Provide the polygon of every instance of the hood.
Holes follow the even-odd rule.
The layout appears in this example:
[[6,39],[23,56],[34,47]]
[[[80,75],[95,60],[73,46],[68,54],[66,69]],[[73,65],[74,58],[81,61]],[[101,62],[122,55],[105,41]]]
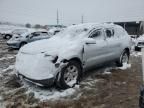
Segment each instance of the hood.
[[83,42],[79,42],[82,40],[74,40],[66,39],[58,37],[51,37],[53,38],[38,41],[30,43],[21,48],[20,51],[21,52],[29,54],[34,54],[45,53],[51,55],[58,55],[66,53],[69,51],[71,52],[73,50],[79,50],[80,47],[81,49],[81,45],[79,45]]

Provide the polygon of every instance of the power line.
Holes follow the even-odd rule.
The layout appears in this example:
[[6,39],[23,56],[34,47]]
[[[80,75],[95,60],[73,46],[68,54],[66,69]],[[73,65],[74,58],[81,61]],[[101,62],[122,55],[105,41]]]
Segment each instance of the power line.
[[83,25],[84,21],[84,16],[82,14],[81,18],[81,22]]
[[59,25],[59,13],[57,8],[57,20],[56,18],[57,22],[57,25]]

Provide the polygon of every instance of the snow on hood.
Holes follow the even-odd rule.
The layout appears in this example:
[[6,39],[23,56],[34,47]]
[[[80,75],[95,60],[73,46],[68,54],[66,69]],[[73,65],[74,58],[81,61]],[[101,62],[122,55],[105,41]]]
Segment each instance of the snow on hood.
[[49,39],[42,40],[30,43],[21,48],[20,51],[21,52],[33,54],[42,53],[46,53],[50,55],[66,55],[74,53],[79,52],[82,50],[83,46],[84,39],[88,37],[88,35],[89,31],[93,28],[102,26],[106,25],[106,26],[111,24],[81,24],[77,25],[71,26],[67,28],[63,31],[61,32]]
[[73,52],[78,52],[81,48],[82,50],[82,46],[80,42],[78,41],[80,40],[74,41],[72,41],[68,39],[64,39],[59,37],[56,37],[48,39],[37,41],[38,42],[33,42],[29,44],[26,45],[20,49],[20,53],[21,52],[32,54],[44,53],[50,55],[56,56],[56,55],[60,56],[61,55],[67,55],[72,53]]
[[21,48],[20,51],[21,52],[34,54],[39,53],[48,53],[50,55],[60,55],[61,52],[61,54],[68,53],[68,51],[72,52],[72,50],[74,51],[78,51],[83,48],[82,47],[83,39],[85,38],[88,31],[88,28],[76,27],[78,28],[74,27],[69,27],[69,28],[49,39],[42,40],[30,43]]

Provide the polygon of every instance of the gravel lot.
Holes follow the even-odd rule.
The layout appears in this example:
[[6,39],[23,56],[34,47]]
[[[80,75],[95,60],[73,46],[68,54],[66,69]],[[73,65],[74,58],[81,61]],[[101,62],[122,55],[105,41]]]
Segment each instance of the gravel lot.
[[110,108],[138,108],[139,89],[141,85],[142,80],[141,76],[142,72],[141,65],[141,57],[140,53],[134,51],[131,55],[130,61],[131,67],[126,69],[120,69],[116,68],[114,64],[107,64],[91,71],[85,73],[84,76],[83,81],[78,85],[74,88],[69,89],[64,91],[56,89],[55,87],[47,88],[41,88],[31,84],[27,82],[20,82],[16,77],[14,73],[14,68],[15,58],[18,51],[19,50],[15,50],[8,48],[8,47],[5,40],[1,39],[0,40],[0,108],[56,108]]

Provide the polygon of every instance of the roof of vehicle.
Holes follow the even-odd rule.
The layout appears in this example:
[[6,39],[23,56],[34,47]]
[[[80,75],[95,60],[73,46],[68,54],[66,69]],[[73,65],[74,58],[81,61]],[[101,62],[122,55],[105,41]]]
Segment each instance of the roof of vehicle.
[[118,28],[118,25],[111,23],[86,23],[82,24],[74,25],[67,27],[70,29],[81,29],[85,28],[90,29],[99,27],[103,27],[108,28],[109,27],[113,27],[117,26]]

